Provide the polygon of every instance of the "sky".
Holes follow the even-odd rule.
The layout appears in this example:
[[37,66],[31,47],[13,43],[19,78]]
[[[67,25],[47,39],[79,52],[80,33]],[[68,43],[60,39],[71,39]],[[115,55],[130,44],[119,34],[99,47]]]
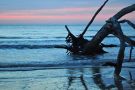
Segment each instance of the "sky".
[[[65,24],[71,25],[74,24],[86,24],[89,22],[93,15],[96,11],[103,3],[106,0],[0,0],[0,24],[49,24],[47,25],[58,24],[58,25]],[[97,17],[94,22],[94,24],[100,24],[105,23],[105,20],[112,16],[120,10],[125,7],[130,5],[135,4],[135,0],[110,0]],[[127,15],[122,18],[127,19],[128,19],[134,22],[135,22],[135,12],[131,12],[133,13]]]

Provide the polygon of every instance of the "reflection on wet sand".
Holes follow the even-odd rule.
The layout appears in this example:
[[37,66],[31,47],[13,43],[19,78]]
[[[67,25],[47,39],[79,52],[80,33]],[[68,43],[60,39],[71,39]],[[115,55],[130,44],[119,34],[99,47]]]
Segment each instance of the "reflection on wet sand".
[[130,80],[128,82],[132,90],[135,90],[135,79],[134,81],[133,76],[131,72],[129,71]]
[[[127,73],[128,76],[129,74],[130,80],[120,77],[122,78],[120,78],[110,77],[112,78],[108,77],[110,78],[105,77],[105,75],[103,75],[101,68],[97,67],[92,67],[94,68],[91,68],[88,70],[85,70],[81,68],[82,69],[69,69],[68,72],[69,75],[68,80],[68,85],[67,90],[71,90],[74,89],[69,87],[73,87],[72,85],[76,83],[76,84],[78,83],[82,83],[80,84],[81,86],[76,87],[76,89],[80,87],[84,87],[83,88],[82,90],[135,90],[135,85],[132,84],[135,84],[135,79],[134,81],[131,73],[130,71],[128,75]],[[93,76],[88,75],[90,76],[88,79],[86,72],[88,73],[88,71],[90,72],[89,73]],[[92,80],[95,85],[93,85],[93,87],[90,86],[92,83],[87,82],[90,81],[92,82]],[[108,80],[109,78],[110,82],[108,82]],[[79,81],[77,82],[74,81]]]
[[[24,71],[8,72],[4,72],[0,73],[0,90],[135,90],[135,72],[134,68],[129,69],[131,68],[122,69],[121,77],[122,76],[125,78],[119,77],[121,78],[114,78],[113,73],[114,68],[104,67],[97,67],[85,68],[79,67],[81,68],[55,69],[40,70],[28,71]],[[11,86],[13,87],[10,87]]]
[[91,69],[92,70],[93,78],[94,83],[102,90],[109,90],[115,87],[116,86],[112,85],[106,86],[103,80],[102,81],[102,76],[100,70],[100,68],[99,67],[96,67]]
[[[74,68],[73,70],[69,70],[70,77],[69,75],[68,79],[69,83],[68,81],[68,86],[67,90],[69,90],[69,89],[72,84],[74,80],[79,79],[81,83],[84,88],[84,90],[89,90],[84,79],[84,78],[83,74],[78,77],[73,76],[74,74]],[[79,72],[83,73],[83,69],[79,69],[81,70],[77,69],[77,71],[81,71]]]

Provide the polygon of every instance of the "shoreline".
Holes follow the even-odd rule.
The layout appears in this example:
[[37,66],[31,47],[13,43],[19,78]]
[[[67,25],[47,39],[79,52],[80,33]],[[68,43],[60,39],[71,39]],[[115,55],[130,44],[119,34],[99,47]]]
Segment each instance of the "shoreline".
[[[90,68],[82,68],[56,69],[37,70],[31,71],[25,71],[1,72],[0,75],[0,81],[1,90],[38,90],[36,89],[43,90],[86,90],[87,87],[88,89],[89,90],[93,90],[110,89],[108,88],[115,90],[122,90],[123,87],[123,90],[131,90],[135,89],[135,78],[134,73],[135,75],[135,70],[131,68],[123,68],[121,74],[122,77],[124,77],[124,79],[119,81],[120,80],[116,80],[113,75],[113,71],[114,69],[110,67],[106,68],[94,67]],[[118,84],[122,86],[120,86],[116,85]],[[78,86],[79,84],[79,88]]]

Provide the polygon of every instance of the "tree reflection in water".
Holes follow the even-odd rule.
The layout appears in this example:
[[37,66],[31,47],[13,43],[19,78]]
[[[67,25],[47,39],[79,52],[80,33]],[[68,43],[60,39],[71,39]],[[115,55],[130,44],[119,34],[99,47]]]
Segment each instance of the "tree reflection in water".
[[107,87],[104,82],[103,83],[102,76],[100,70],[100,68],[98,67],[94,67],[93,69],[92,67],[93,80],[96,85],[102,90],[111,90],[109,89],[116,87],[114,85],[110,85]]
[[[79,79],[84,88],[84,90],[89,90],[84,79],[83,72],[83,69],[71,69],[73,70],[69,70],[69,72],[70,76],[68,77],[69,83],[68,81],[68,86],[67,90],[69,90],[69,89],[72,84],[74,80]],[[77,77],[73,75],[75,74],[74,70],[79,71],[81,72],[79,73],[83,73],[82,74]]]
[[[130,71],[129,74],[130,80],[122,79],[124,78],[109,78],[107,79],[107,77],[103,77],[107,75],[103,75],[103,74],[100,67],[93,67],[89,69],[87,68],[89,70],[85,70],[85,68],[81,68],[71,69],[68,70],[69,77],[68,75],[68,85],[67,90],[75,90],[73,89],[69,88],[73,86],[73,84],[81,83],[81,86],[76,87],[76,90],[81,87],[82,87],[84,88],[80,90],[91,90],[91,89],[93,90],[128,90],[126,89],[131,90],[135,90],[135,80],[133,80],[132,74]],[[97,88],[95,89],[95,87],[89,87],[94,83],[96,87]],[[88,76],[88,72],[90,73],[89,78],[85,76]],[[110,81],[111,82],[107,83],[108,82],[107,80],[110,79]],[[127,87],[127,89],[123,88],[126,87]],[[87,75],[86,73],[87,71]],[[75,82],[76,81],[78,82]],[[89,81],[91,82],[88,82]],[[126,83],[123,83],[124,82]],[[109,84],[111,85],[108,85]],[[125,86],[126,85],[128,86]]]
[[129,71],[130,80],[128,82],[132,90],[135,90],[135,80],[134,80],[131,72]]

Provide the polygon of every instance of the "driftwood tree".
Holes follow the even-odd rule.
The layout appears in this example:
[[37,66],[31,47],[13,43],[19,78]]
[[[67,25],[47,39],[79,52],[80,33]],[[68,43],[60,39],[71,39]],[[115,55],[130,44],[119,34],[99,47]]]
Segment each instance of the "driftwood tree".
[[70,53],[74,54],[89,55],[94,55],[104,53],[106,52],[102,49],[107,45],[102,44],[101,42],[110,34],[112,34],[118,38],[120,42],[120,47],[116,63],[108,62],[105,64],[103,65],[110,65],[115,67],[115,71],[114,74],[118,77],[121,71],[123,60],[124,58],[125,44],[128,44],[133,47],[134,45],[135,47],[135,41],[131,39],[125,35],[123,34],[120,23],[128,23],[131,27],[135,29],[135,24],[128,20],[123,20],[119,21],[119,19],[125,15],[134,11],[135,11],[135,4],[132,5],[125,8],[124,8],[117,13],[106,21],[106,22],[93,38],[91,40],[87,40],[83,37],[87,30],[90,25],[91,25],[95,18],[105,5],[108,1],[109,0],[106,0],[103,5],[99,8],[82,33],[78,36],[73,35],[70,31],[68,27],[65,24],[65,28],[66,28],[68,32],[68,37],[67,35],[66,40],[67,44],[68,44],[66,48],[69,52]]

